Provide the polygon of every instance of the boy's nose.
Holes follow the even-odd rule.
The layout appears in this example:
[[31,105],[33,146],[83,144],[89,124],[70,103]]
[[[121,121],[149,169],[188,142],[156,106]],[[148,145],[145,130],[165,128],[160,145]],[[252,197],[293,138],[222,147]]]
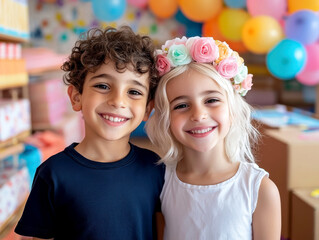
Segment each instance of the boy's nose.
[[191,121],[201,121],[207,119],[208,116],[206,111],[203,109],[199,107],[193,107],[193,109],[191,115]]
[[121,93],[117,92],[114,92],[110,94],[109,97],[108,101],[107,101],[109,105],[114,107],[117,108],[124,108],[125,106],[125,101]]

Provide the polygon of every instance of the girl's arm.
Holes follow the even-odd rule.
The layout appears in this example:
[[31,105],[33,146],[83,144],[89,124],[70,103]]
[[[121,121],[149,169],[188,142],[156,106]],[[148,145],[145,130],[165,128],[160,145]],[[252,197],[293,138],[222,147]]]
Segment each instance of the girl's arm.
[[257,206],[253,215],[253,239],[258,240],[279,240],[281,235],[281,208],[280,197],[279,192],[274,182],[267,177],[264,177],[261,183],[259,191],[258,198]]

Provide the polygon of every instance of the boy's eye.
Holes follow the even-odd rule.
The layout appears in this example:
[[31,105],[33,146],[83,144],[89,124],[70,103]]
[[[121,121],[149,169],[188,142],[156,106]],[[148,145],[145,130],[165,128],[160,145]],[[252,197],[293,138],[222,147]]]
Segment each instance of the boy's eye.
[[109,89],[109,86],[105,84],[97,84],[93,86],[96,88],[105,90]]
[[134,90],[130,90],[127,92],[131,95],[143,95],[140,91]]
[[174,110],[186,108],[189,106],[185,103],[180,104],[177,105],[173,108]]

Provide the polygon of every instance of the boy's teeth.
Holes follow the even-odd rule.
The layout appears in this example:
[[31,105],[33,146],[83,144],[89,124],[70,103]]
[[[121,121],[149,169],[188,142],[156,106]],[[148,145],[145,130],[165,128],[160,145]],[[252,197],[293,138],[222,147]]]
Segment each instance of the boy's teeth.
[[196,130],[192,130],[191,133],[195,134],[199,134],[208,132],[212,130],[212,128],[208,128],[206,129]]
[[103,115],[103,119],[104,118],[107,120],[114,122],[121,122],[125,121],[125,118],[114,117],[106,115]]

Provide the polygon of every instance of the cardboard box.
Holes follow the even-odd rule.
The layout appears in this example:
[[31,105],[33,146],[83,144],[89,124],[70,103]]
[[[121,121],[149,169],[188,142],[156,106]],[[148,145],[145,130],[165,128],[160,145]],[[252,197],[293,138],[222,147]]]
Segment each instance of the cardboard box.
[[292,219],[291,226],[292,226],[291,233],[291,240],[319,240],[319,197],[312,197],[311,192],[316,188],[302,188],[293,190],[292,195]]
[[28,99],[12,100],[5,99],[1,99],[0,102],[0,141],[3,141],[13,137],[23,132],[31,129],[31,123],[30,104]]
[[319,182],[319,141],[312,140],[311,138],[307,139],[301,138],[303,131],[296,129],[267,129],[263,131],[263,136],[258,147],[257,154],[258,165],[268,171],[271,179],[275,182],[279,190],[281,199],[282,219],[282,237],[288,239],[291,237],[291,228],[290,224],[291,214],[291,191],[296,188],[313,187],[317,186]]
[[19,169],[11,168],[13,169],[4,169],[0,171],[0,227],[14,212],[25,200],[29,193],[30,185],[30,179],[27,168],[25,167]]

